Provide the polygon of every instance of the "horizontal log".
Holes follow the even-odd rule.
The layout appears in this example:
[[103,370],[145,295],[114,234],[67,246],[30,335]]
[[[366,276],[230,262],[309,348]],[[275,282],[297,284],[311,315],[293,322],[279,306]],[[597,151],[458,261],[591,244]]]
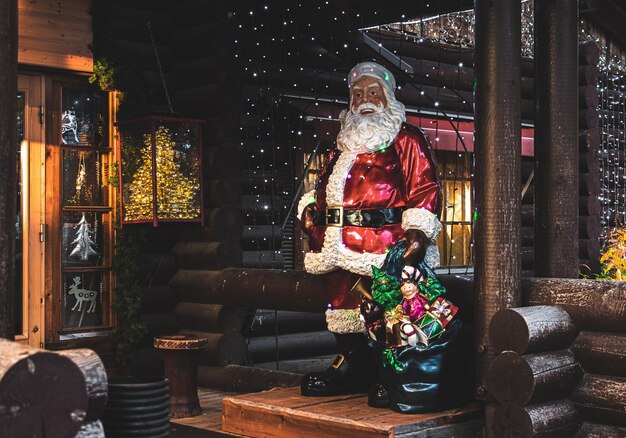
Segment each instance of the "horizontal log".
[[488,391],[499,403],[513,402],[523,406],[529,403],[535,403],[567,397],[579,382],[583,374],[583,370],[572,353],[566,350],[561,350],[543,353],[523,355],[510,351],[505,351],[497,356],[490,366],[487,378],[487,385]]
[[244,338],[240,333],[232,331],[224,333],[214,333],[192,330],[181,330],[180,334],[189,334],[207,338],[208,342],[207,348],[200,352],[199,364],[209,366],[225,366],[231,364],[242,365],[246,360],[246,344]]
[[85,422],[93,422],[99,420],[103,415],[106,403],[108,391],[107,380],[107,376],[104,364],[98,355],[92,349],[72,349],[70,350],[57,351],[60,355],[68,358],[78,367],[84,377],[85,386],[88,398],[88,405],[85,418]]
[[277,225],[245,225],[243,229],[241,240],[241,245],[244,250],[257,250],[280,249],[281,247],[283,236],[282,229]]
[[601,203],[597,196],[579,196],[579,216],[594,216],[599,217],[601,213],[602,209]]
[[237,176],[241,169],[241,159],[238,146],[234,144],[224,144],[219,146],[203,148],[203,153],[204,159],[203,163],[204,167],[204,174],[207,178],[214,179],[232,178]]
[[581,423],[580,417],[575,407],[568,399],[553,401],[525,406],[513,403],[506,403],[498,406],[493,415],[492,429],[497,437],[513,437],[570,438],[575,434]]
[[280,335],[296,333],[322,331],[327,329],[326,320],[324,314],[320,313],[278,311],[267,309],[257,309],[247,331],[246,335],[252,337]]
[[185,302],[181,302],[176,305],[174,313],[181,328],[199,331],[219,333],[230,331],[242,332],[247,313],[243,308],[237,307],[224,306],[216,304],[208,304]]
[[591,151],[589,152],[579,154],[579,172],[587,172],[595,174],[600,174],[600,162],[597,153]]
[[604,375],[626,377],[626,335],[612,333],[583,331],[577,337],[571,348],[576,358],[584,368],[585,372]]
[[586,421],[597,422],[605,424],[613,424],[619,426],[626,426],[626,378],[620,377],[603,376],[594,374],[585,374],[577,388],[571,395],[571,399],[583,416]]
[[586,85],[579,87],[579,108],[583,109],[590,108],[595,108],[599,106],[600,98],[595,84],[593,85]]
[[597,237],[596,239],[579,239],[579,259],[597,259],[600,257],[601,247],[600,241]]
[[327,302],[324,290],[323,276],[309,274],[297,271],[290,271],[255,269],[230,269],[216,271],[179,270],[170,283],[172,287],[178,294],[181,301],[222,304],[236,307],[244,305],[250,308],[269,308],[283,310],[322,312],[327,309]]
[[165,313],[149,314],[142,315],[142,319],[146,326],[147,332],[146,336],[149,342],[154,336],[175,334],[179,331],[180,327],[176,318],[173,312],[169,312]]
[[596,129],[581,130],[579,137],[579,152],[595,152],[599,149],[600,143],[600,128],[594,128]]
[[521,208],[521,225],[524,227],[533,227],[534,225],[534,205],[530,204],[523,204]]
[[218,208],[205,210],[205,225],[204,227],[199,224],[187,224],[186,228],[178,234],[179,241],[189,242],[208,241],[212,241],[216,242],[223,241],[239,241],[243,228],[243,221],[241,212],[237,206],[228,205]]
[[600,49],[596,43],[592,41],[587,41],[579,43],[579,64],[583,65],[587,65],[596,66],[599,62]]
[[238,242],[225,241],[221,242],[178,242],[172,251],[180,267],[184,269],[217,269],[240,266],[242,261],[242,255],[241,246]]
[[579,191],[580,195],[587,196],[593,196],[597,197],[600,193],[601,187],[600,174],[590,173],[579,173]]
[[281,214],[286,213],[286,206],[280,197],[267,195],[242,195],[241,208],[244,215],[274,215],[279,218]]
[[172,288],[168,285],[148,288],[143,290],[142,309],[142,313],[146,314],[161,313],[167,313],[173,311],[177,302],[177,298]]
[[86,414],[89,402],[84,375],[70,358],[51,352],[46,352],[0,338],[0,422],[3,436],[9,437],[36,436],[74,436],[79,430],[82,420]]
[[264,268],[279,269],[284,267],[284,260],[282,252],[275,250],[268,250],[264,251],[243,251],[242,266],[245,268]]
[[564,310],[557,306],[535,305],[531,307],[508,308],[498,311],[493,317],[489,326],[489,338],[493,347],[497,353],[508,350],[523,354],[555,350],[569,347],[576,336],[577,331],[571,318]]
[[178,270],[179,266],[175,258],[172,254],[165,252],[141,252],[137,258],[137,276],[140,282],[143,287],[156,287],[166,285],[175,272]]
[[596,65],[579,65],[579,85],[586,85],[596,87],[599,77],[599,71]]
[[581,330],[616,332],[621,333],[626,332],[626,282],[618,281],[605,281],[570,279],[554,279],[528,278],[522,280],[523,301],[526,306],[547,305],[552,305],[561,307],[569,314],[577,328]]
[[607,425],[594,423],[584,422],[576,434],[574,438],[622,438],[626,437],[626,427],[611,426]]
[[595,239],[599,239],[602,229],[599,217],[581,216],[579,218],[579,237],[582,238]]
[[220,207],[225,205],[234,204],[239,204],[241,200],[241,191],[238,180],[234,178],[225,178],[221,179],[211,179],[205,182],[204,189],[206,206],[212,208]]
[[334,337],[331,332],[325,330],[313,332],[287,334],[276,337],[276,336],[255,337],[250,339],[248,345],[248,357],[251,363],[253,364],[278,360],[285,360],[332,354],[337,352],[337,345]]
[[256,367],[233,365],[229,365],[225,367],[209,367],[200,365],[198,369],[198,382],[200,386],[213,388],[227,392],[246,393],[263,391],[278,387],[290,387],[299,386],[301,381],[302,375],[280,371],[269,370]]
[[588,108],[579,110],[579,129],[583,130],[595,128],[599,127],[600,123],[599,114],[598,110],[595,108]]

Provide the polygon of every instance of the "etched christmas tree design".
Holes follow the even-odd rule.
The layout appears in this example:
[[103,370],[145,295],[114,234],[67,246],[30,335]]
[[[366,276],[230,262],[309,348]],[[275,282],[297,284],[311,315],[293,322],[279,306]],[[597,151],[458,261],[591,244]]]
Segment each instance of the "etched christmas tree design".
[[[156,184],[158,212],[159,219],[186,219],[198,217],[200,208],[197,196],[199,189],[199,180],[192,175],[184,175],[180,168],[178,152],[174,150],[175,142],[172,138],[172,133],[167,127],[159,126],[155,134],[157,180]],[[141,165],[133,176],[132,182],[129,188],[130,193],[129,202],[124,207],[124,220],[139,220],[152,218],[153,210],[152,162],[151,139],[149,135],[144,135],[144,147],[141,151]]]
[[79,258],[83,261],[87,261],[90,257],[99,255],[94,248],[96,247],[95,243],[91,238],[92,230],[91,232],[91,227],[87,221],[84,212],[77,226],[76,238],[72,241],[72,245],[76,245],[70,254],[70,258]]

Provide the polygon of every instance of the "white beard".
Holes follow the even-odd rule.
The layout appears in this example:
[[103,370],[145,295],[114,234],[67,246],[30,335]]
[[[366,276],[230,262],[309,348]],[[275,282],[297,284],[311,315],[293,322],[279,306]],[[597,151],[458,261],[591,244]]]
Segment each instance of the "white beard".
[[343,152],[364,153],[369,153],[377,151],[386,147],[395,139],[401,127],[402,123],[406,121],[405,108],[403,104],[399,102],[392,96],[387,96],[388,106],[382,109],[378,109],[375,113],[363,115],[359,114],[359,109],[347,111],[345,110],[340,114],[339,119],[341,123],[341,129],[337,138],[337,146],[339,150]]

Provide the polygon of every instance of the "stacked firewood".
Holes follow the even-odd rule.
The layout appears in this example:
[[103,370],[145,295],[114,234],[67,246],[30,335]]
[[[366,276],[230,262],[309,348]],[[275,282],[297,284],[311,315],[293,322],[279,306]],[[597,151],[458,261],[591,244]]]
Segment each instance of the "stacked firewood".
[[556,306],[534,306],[519,308],[503,309],[494,315],[489,328],[490,340],[494,349],[501,352],[491,364],[487,381],[488,391],[498,404],[492,415],[487,417],[495,436],[508,436],[515,431],[521,436],[559,436],[572,437],[581,423],[579,414],[573,403],[567,398],[579,382],[583,374],[582,368],[568,349],[576,335],[576,329],[567,312]]
[[0,437],[21,437],[30,436],[92,438],[104,438],[104,431],[100,419],[103,413],[107,397],[107,377],[103,363],[94,351],[86,349],[69,350],[60,352],[44,351],[6,340],[0,339],[0,429]]
[[524,279],[522,285],[526,304],[531,305],[543,304],[558,305],[567,312],[580,332],[570,348],[575,358],[581,365],[585,374],[569,397],[579,411],[584,422],[578,433],[577,438],[590,437],[616,438],[626,436],[626,282],[558,279]]

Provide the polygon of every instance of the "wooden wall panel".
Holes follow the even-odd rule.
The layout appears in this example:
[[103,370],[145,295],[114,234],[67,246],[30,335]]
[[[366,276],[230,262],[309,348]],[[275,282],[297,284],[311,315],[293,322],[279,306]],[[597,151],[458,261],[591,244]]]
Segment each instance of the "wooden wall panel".
[[92,42],[91,0],[18,0],[18,64],[32,65],[84,72],[91,72],[93,68],[93,57],[89,47]]

